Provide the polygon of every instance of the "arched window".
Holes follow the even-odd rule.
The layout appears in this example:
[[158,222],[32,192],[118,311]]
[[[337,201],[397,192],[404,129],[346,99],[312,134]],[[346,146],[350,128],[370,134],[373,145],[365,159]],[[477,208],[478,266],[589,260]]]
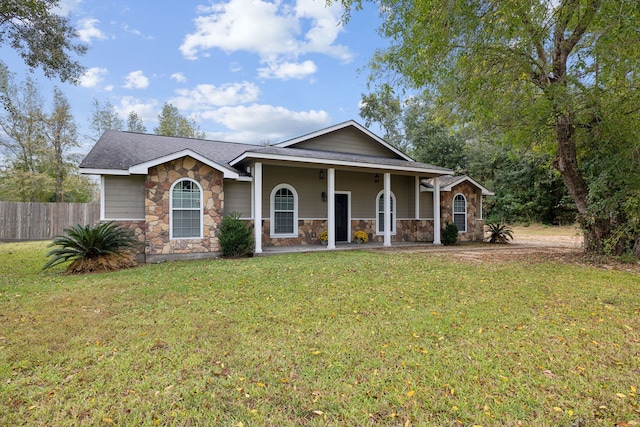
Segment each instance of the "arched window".
[[454,198],[453,203],[453,222],[457,227],[459,232],[466,232],[467,214],[467,207],[466,200],[465,196],[461,194],[457,194]]
[[[377,218],[377,234],[383,234],[385,230],[384,215],[384,191],[380,191],[377,196],[376,200]],[[394,193],[390,191],[390,210],[391,216],[390,233],[393,234],[395,233],[395,208],[396,202]]]
[[183,179],[175,182],[170,190],[170,238],[202,238],[203,233],[202,230],[202,192],[198,183],[189,179]]
[[298,198],[295,189],[291,186],[287,184],[281,184],[273,188],[271,195],[271,235],[277,237],[297,237]]

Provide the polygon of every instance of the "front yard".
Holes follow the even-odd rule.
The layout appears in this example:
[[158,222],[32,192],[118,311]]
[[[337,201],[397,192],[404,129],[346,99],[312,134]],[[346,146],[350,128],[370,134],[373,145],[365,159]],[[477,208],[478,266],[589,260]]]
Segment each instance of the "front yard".
[[41,272],[46,243],[0,244],[0,425],[204,425],[245,426],[354,425],[505,426],[640,425],[640,276],[634,273],[563,262],[564,257],[539,255],[480,259],[451,256],[450,252],[356,251],[283,255],[239,260],[194,261],[147,265],[117,273],[72,277],[60,275],[60,270]]

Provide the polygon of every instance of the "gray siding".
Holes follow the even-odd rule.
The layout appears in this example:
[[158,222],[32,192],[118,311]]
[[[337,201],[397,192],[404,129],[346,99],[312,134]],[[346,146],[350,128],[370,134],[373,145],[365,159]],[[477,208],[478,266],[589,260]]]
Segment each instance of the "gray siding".
[[434,219],[433,208],[433,192],[420,192],[420,219]]
[[104,176],[104,219],[145,219],[145,176],[134,175],[132,176]]
[[400,157],[374,140],[363,134],[355,128],[345,128],[331,133],[314,138],[310,140],[298,143],[293,147],[317,150],[347,153],[390,158],[400,158]]
[[227,215],[233,212],[238,212],[241,218],[251,218],[251,183],[242,181],[224,180],[224,185],[223,189],[224,193],[224,215]]
[[[323,219],[327,217],[327,202],[322,202],[321,192],[327,192],[327,171],[323,180],[319,179],[319,168],[299,168],[275,165],[263,165],[263,194],[262,198],[263,208],[262,212],[263,218],[270,218],[270,194],[274,187],[280,184],[288,184],[294,187],[298,195],[299,201],[299,219]],[[376,217],[376,196],[383,188],[383,173],[380,174],[380,182],[374,182],[375,173],[337,170],[335,176],[335,191],[340,192],[350,192],[351,212],[351,217],[355,219],[372,219]],[[396,198],[396,218],[414,218],[414,177],[408,176],[391,175],[391,188]],[[225,195],[225,203],[229,196],[226,190]]]

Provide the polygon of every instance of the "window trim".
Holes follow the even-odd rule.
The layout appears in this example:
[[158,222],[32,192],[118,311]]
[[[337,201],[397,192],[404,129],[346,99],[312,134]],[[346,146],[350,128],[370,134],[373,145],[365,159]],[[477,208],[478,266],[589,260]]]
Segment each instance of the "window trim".
[[[170,240],[203,239],[203,228],[204,224],[203,211],[203,190],[200,184],[196,181],[190,178],[182,178],[175,181],[171,186],[169,192],[169,216]],[[200,199],[198,208],[200,221],[199,236],[179,237],[174,237],[173,222],[174,217],[173,194],[175,186],[184,181],[189,181],[195,184],[199,190]],[[194,211],[197,209],[175,208],[175,210]]]
[[[294,187],[286,183],[282,183],[275,186],[272,190],[270,194],[270,237],[275,238],[287,238],[298,237],[299,233],[298,232],[298,194]],[[292,192],[294,198],[293,217],[293,233],[283,233],[275,234],[275,202],[274,198],[277,191],[284,188]]]
[[[392,227],[389,235],[396,235],[397,210],[396,201],[395,195],[393,191],[390,191],[391,217],[391,223]],[[379,200],[384,194],[384,189],[377,194],[375,201],[375,208],[376,216],[375,214],[376,222],[376,235],[384,235],[384,231],[380,231],[380,223],[379,218],[380,214],[385,212],[379,210]]]
[[[464,215],[464,226],[465,224],[464,230],[458,229],[459,233],[466,233],[467,231],[467,221],[468,217],[467,210],[468,203],[465,195],[461,193],[456,193],[452,200],[452,218],[454,225],[455,223],[455,219],[456,215]],[[464,202],[464,212],[456,212],[455,203],[457,197],[458,199],[458,196],[462,197],[462,198]]]

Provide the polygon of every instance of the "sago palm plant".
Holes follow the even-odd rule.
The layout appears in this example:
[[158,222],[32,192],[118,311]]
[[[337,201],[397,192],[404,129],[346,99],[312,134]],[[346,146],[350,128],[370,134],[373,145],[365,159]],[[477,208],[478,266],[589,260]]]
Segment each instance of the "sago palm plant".
[[67,268],[66,273],[79,274],[83,273],[112,271],[136,265],[132,249],[136,242],[132,235],[131,231],[111,222],[106,222],[92,226],[88,225],[84,226],[78,225],[65,229],[66,236],[56,236],[48,247],[55,247],[46,254],[49,259],[42,268],[46,269],[69,261],[73,261]]
[[505,224],[495,223],[488,223],[485,230],[488,235],[485,239],[490,243],[505,244],[509,242],[508,241],[513,239],[512,229]]

